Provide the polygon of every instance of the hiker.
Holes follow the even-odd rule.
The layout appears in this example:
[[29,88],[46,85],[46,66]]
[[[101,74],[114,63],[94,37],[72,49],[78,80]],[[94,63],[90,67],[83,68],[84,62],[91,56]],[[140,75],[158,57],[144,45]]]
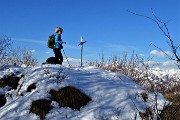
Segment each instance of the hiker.
[[59,27],[56,27],[55,30],[55,45],[53,50],[55,55],[55,60],[56,58],[57,64],[58,64],[62,65],[63,59],[63,58],[61,51],[62,47],[63,49],[62,43],[66,43],[64,42],[62,42],[61,35],[63,31],[63,29]]

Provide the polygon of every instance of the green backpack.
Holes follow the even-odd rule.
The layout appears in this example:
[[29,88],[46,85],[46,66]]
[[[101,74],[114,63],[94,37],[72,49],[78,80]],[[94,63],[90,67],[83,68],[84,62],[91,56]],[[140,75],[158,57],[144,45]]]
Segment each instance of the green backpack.
[[49,48],[54,49],[55,43],[55,35],[54,34],[50,36],[49,36],[48,40],[47,45]]

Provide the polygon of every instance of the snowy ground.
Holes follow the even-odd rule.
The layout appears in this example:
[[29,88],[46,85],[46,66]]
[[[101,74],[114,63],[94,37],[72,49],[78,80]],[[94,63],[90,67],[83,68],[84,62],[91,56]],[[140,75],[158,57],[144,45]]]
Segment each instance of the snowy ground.
[[[0,88],[0,94],[7,93],[7,92],[13,96],[6,96],[7,102],[4,106],[0,108],[0,120],[39,120],[40,118],[34,114],[29,112],[30,107],[33,101],[40,99],[47,98],[49,97],[48,91],[53,88],[57,90],[62,87],[68,86],[70,85],[76,87],[81,90],[85,93],[93,99],[85,106],[80,109],[80,111],[67,108],[59,108],[58,103],[52,101],[52,105],[55,107],[46,115],[46,120],[101,120],[105,119],[120,120],[132,120],[136,118],[141,119],[139,116],[139,111],[144,112],[147,107],[154,107],[154,96],[152,92],[148,94],[149,97],[148,102],[144,102],[140,94],[144,92],[143,88],[136,84],[131,79],[124,75],[117,73],[110,72],[99,69],[95,67],[82,67],[84,68],[77,67],[71,68],[65,67],[61,67],[58,65],[43,65],[45,66],[29,67],[17,67],[7,66],[0,69],[0,78],[6,75],[14,73],[18,73],[17,75],[23,74],[25,75],[19,82],[22,86],[18,94],[16,90],[7,91],[6,88]],[[159,93],[158,100],[158,106],[160,110],[167,101]],[[36,84],[37,88],[30,92],[26,92],[27,87],[32,83]],[[66,76],[66,78],[57,84],[56,80],[57,80],[56,76],[60,74]],[[23,94],[25,96],[20,96],[19,94]]]
[[154,68],[156,69],[152,69],[151,72],[157,76],[160,77],[165,81],[169,80],[167,78],[169,75],[169,77],[173,77],[175,80],[180,82],[180,69],[164,69]]

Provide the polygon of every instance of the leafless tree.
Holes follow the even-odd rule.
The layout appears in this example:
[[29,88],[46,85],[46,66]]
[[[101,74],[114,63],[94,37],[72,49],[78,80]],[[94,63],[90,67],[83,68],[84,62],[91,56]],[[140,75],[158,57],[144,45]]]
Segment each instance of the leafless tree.
[[10,37],[3,35],[5,36],[0,36],[0,64],[2,65],[6,64],[5,65],[9,64],[7,65],[20,65],[24,64],[28,66],[33,66],[38,64],[37,60],[34,56],[33,51],[28,50],[21,48],[14,48],[13,46],[13,42]]
[[28,66],[33,66],[37,65],[38,61],[37,63],[37,59],[33,56],[33,51],[29,50],[27,50],[24,48],[12,48],[9,54],[9,55],[8,59],[10,64],[13,64],[20,65],[24,64]]
[[12,44],[11,38],[6,36],[0,36],[0,62],[2,62],[2,61],[8,54],[7,55],[8,48],[9,50]]
[[[171,56],[166,53],[162,48],[157,46],[152,43],[149,45],[152,45],[161,51],[171,60],[176,61],[176,64],[180,70],[180,54],[178,53],[179,51],[180,45],[175,44],[175,43],[171,36],[168,28],[167,25],[168,22],[165,22],[159,19],[154,13],[152,9],[151,10],[153,17],[151,17],[144,15],[129,11],[127,12],[131,12],[129,13],[142,17],[146,18],[156,23],[158,27],[161,31],[164,36],[168,39],[167,43],[173,55]],[[173,103],[171,107],[173,106],[174,107],[175,105],[175,108],[169,108],[171,109],[167,110],[167,113],[172,113],[166,117],[164,118],[168,119],[166,118],[171,119],[175,117],[173,116],[177,116],[180,112],[179,110],[180,104],[176,105],[178,103],[174,102],[176,103]],[[158,112],[155,112],[159,115],[158,111],[157,110],[157,106],[156,109],[154,109]],[[156,93],[155,96],[156,100],[154,101],[157,101],[157,98]],[[153,84],[152,84],[150,85],[153,85],[152,88],[156,88],[154,86]],[[179,99],[179,94],[173,94],[176,95],[178,96]],[[163,112],[161,114],[161,118],[163,118],[162,114]],[[166,109],[168,107],[167,105]],[[156,89],[152,89],[154,90]],[[155,93],[157,92],[153,92]],[[157,102],[155,103],[157,104]],[[158,105],[156,105],[154,105],[156,106]],[[163,110],[165,110],[164,108]]]
[[167,43],[170,48],[172,53],[173,53],[173,56],[168,55],[163,49],[157,46],[152,43],[149,45],[153,45],[165,54],[169,59],[177,62],[177,64],[176,64],[180,70],[180,56],[178,52],[178,51],[180,47],[180,45],[176,45],[174,42],[174,41],[171,36],[168,28],[167,25],[168,22],[165,22],[159,19],[155,14],[152,9],[151,10],[153,17],[151,17],[144,15],[133,12],[128,10],[129,13],[142,17],[146,18],[150,20],[151,20],[156,23],[158,27],[161,31],[164,36],[168,39]]

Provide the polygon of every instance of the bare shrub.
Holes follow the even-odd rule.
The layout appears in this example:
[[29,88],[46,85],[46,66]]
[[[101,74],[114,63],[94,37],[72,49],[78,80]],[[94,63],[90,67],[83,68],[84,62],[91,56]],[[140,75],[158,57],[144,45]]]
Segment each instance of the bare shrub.
[[6,36],[0,36],[0,63],[2,63],[8,55],[8,51],[10,48],[12,44],[11,38]]
[[145,59],[142,57],[141,57],[133,52],[132,55],[128,55],[125,51],[124,54],[123,53],[122,57],[114,56],[106,61],[105,60],[102,56],[103,60],[98,62],[96,61],[93,63],[91,60],[90,64],[101,68],[107,70],[114,72],[118,72],[127,76],[131,78],[138,84],[150,91],[153,91],[153,87],[157,91],[162,93],[166,91],[180,92],[180,84],[179,80],[178,75],[171,75],[167,73],[168,74],[161,76],[163,75],[158,76],[153,73],[154,69],[153,68],[155,64],[151,64],[151,62],[149,62],[153,59],[149,57],[150,58]]
[[[131,78],[136,82],[140,84],[142,83],[140,82],[145,82],[145,77],[150,76],[146,74],[149,74],[150,67],[148,64],[148,66],[146,65],[148,62],[145,63],[143,58],[142,58],[133,52],[135,51],[133,51],[132,56],[131,54],[129,58],[129,56],[125,51],[122,56],[123,57],[113,56],[113,57],[108,59],[107,61],[107,63],[103,57],[102,56],[102,60],[99,62],[94,62],[94,65],[103,69],[112,71],[113,72],[118,72],[127,76]],[[92,60],[90,64],[92,65]]]
[[13,43],[10,37],[6,36],[0,36],[0,61],[1,65],[20,65],[25,64],[27,66],[34,66],[38,64],[37,60],[34,56],[33,51],[20,48],[13,48]]
[[53,80],[58,84],[59,83],[60,84],[66,77],[67,79],[67,74],[65,73],[64,68],[61,68],[61,66],[58,72],[55,77],[56,79]]
[[140,94],[142,98],[146,103],[148,99],[148,94],[144,92]]
[[12,48],[9,54],[8,61],[9,62],[5,64],[11,63],[9,64],[21,65],[23,64],[27,66],[34,66],[38,64],[36,63],[38,63],[36,58],[34,56],[34,52],[30,50],[26,50],[24,47],[24,49],[20,48]]

